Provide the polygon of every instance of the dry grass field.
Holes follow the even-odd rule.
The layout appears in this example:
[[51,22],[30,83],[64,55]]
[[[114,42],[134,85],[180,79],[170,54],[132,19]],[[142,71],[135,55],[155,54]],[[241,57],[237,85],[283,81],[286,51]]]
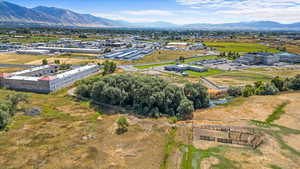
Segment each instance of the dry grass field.
[[[200,125],[202,124],[234,126],[245,126],[252,127],[263,134],[264,142],[261,146],[255,149],[249,147],[227,144],[203,141],[196,138],[191,139],[186,128],[182,127],[178,128],[173,141],[178,143],[173,143],[173,154],[167,159],[174,161],[179,161],[180,163],[176,165],[173,164],[171,168],[179,169],[184,168],[192,169],[197,168],[202,168],[241,169],[298,169],[300,165],[300,143],[297,141],[300,137],[300,124],[299,113],[300,105],[297,103],[300,98],[300,92],[294,93],[285,93],[275,96],[255,96],[248,98],[237,98],[226,105],[204,110],[199,110],[194,113],[193,125]],[[283,109],[284,113],[276,120],[271,123],[264,122],[279,108],[277,107],[284,103],[288,103]]]
[[288,52],[299,54],[300,54],[300,46],[294,45],[287,45],[286,47]]
[[[68,168],[135,169],[145,168],[150,169],[186,169],[209,168],[232,169],[273,168],[297,169],[300,161],[300,146],[297,141],[300,135],[299,103],[300,93],[285,93],[275,96],[255,96],[248,98],[237,98],[225,105],[194,112],[194,123],[201,124],[217,124],[235,126],[247,126],[254,127],[264,134],[265,141],[257,150],[249,147],[195,141],[191,141],[188,128],[177,127],[177,129],[172,129],[166,119],[139,119],[133,116],[127,115],[130,125],[128,132],[122,135],[116,135],[116,119],[123,113],[122,109],[111,107],[96,107],[86,102],[78,102],[66,95],[66,89],[57,93],[46,95],[28,93],[30,97],[31,103],[21,106],[28,107],[40,107],[43,111],[41,115],[33,116],[25,116],[20,111],[10,123],[8,132],[0,131],[0,166],[6,166],[6,168],[24,168],[59,169]],[[270,125],[264,122],[276,110],[277,106],[285,102],[289,103],[284,107],[284,114]],[[0,98],[4,98],[6,94],[13,92],[6,90],[0,90]]]
[[[74,168],[78,169],[95,168],[107,169],[114,168],[141,168],[158,169],[163,158],[164,152],[165,120],[153,120],[145,119],[141,120],[133,117],[128,117],[130,124],[129,131],[121,136],[115,133],[117,127],[115,121],[120,116],[118,110],[109,110],[105,116],[98,108],[93,108],[86,102],[77,102],[66,96],[63,91],[52,95],[29,94],[31,99],[31,103],[23,106],[28,107],[38,107],[42,109],[43,113],[37,116],[25,116],[20,113],[17,114],[10,124],[8,132],[0,131],[0,169],[4,166],[8,169],[13,168],[44,168],[51,169]],[[12,91],[0,90],[0,97],[2,98]]]
[[[33,55],[22,55],[10,53],[0,53],[0,63],[5,64],[24,64],[34,61],[39,60],[43,60],[41,59],[47,58],[47,56]],[[41,64],[41,63],[42,62],[38,63]]]

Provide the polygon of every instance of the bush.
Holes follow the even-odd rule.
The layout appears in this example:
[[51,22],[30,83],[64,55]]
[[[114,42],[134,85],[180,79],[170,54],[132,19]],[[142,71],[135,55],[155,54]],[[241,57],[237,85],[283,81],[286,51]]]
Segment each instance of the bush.
[[255,94],[255,87],[251,86],[252,85],[249,85],[245,86],[245,87],[242,91],[242,96],[247,97],[249,97]]
[[11,105],[9,103],[1,101],[0,104],[0,129],[6,128],[5,127],[8,123],[10,116],[11,118],[10,113],[11,109],[10,108]]
[[117,124],[118,126],[117,130],[117,134],[122,134],[128,131],[128,128],[129,124],[127,120],[127,118],[126,118],[122,116],[123,117],[119,117],[117,120]]
[[103,75],[104,76],[108,74],[111,74],[115,72],[117,68],[117,67],[116,63],[108,61],[106,61],[102,64],[104,65],[104,69],[102,73]]
[[273,78],[271,81],[272,84],[275,85],[276,88],[280,91],[287,91],[288,89],[287,85],[287,81],[277,76],[278,77]]
[[290,88],[294,90],[300,90],[300,75],[297,75],[296,77],[292,79],[290,84]]
[[274,84],[270,83],[266,83],[264,87],[264,90],[259,94],[262,95],[275,95],[279,93],[279,91]]
[[179,114],[178,116],[183,118],[184,119],[192,119],[193,115],[192,117],[192,112],[194,111],[193,102],[187,99],[184,99],[184,101],[183,99],[177,109],[177,111]]
[[238,97],[242,95],[242,88],[240,87],[236,87],[230,86],[228,90],[227,91],[227,92],[229,96]]
[[85,97],[87,97],[85,98],[90,97],[90,90],[88,85],[84,84],[80,85],[76,88],[75,93],[77,96]]

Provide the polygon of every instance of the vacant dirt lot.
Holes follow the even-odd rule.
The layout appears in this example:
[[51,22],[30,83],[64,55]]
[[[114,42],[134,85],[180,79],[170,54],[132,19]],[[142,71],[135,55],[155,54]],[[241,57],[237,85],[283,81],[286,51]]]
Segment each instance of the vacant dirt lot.
[[[46,56],[34,55],[22,55],[10,53],[0,53],[0,63],[5,64],[25,64],[32,61],[38,60],[42,59],[41,60],[44,58],[48,58]],[[42,62],[38,63],[38,64],[42,64],[40,63]]]

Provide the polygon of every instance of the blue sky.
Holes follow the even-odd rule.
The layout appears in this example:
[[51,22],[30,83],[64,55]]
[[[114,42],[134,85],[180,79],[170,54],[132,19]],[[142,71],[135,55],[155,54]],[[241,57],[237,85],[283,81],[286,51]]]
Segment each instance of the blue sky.
[[204,23],[224,23],[246,21],[257,21],[262,20],[275,21],[283,23],[289,23],[300,22],[300,0],[7,0],[7,1],[28,7],[34,7],[39,5],[63,8],[70,9],[82,13],[87,13],[112,19],[124,20],[132,22],[142,22],[165,21],[177,24]]

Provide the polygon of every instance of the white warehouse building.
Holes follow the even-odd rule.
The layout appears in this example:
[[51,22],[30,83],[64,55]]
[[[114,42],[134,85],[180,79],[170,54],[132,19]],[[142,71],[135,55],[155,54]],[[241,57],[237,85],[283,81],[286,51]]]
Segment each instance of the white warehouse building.
[[56,74],[58,70],[58,65],[49,65],[37,67],[30,69],[18,72],[12,73],[4,73],[0,74],[0,86],[5,87],[9,89],[25,91],[41,93],[50,93],[72,85],[75,82],[82,79],[87,77],[97,72],[99,66],[95,64],[91,64],[84,66],[71,70],[61,73]]

